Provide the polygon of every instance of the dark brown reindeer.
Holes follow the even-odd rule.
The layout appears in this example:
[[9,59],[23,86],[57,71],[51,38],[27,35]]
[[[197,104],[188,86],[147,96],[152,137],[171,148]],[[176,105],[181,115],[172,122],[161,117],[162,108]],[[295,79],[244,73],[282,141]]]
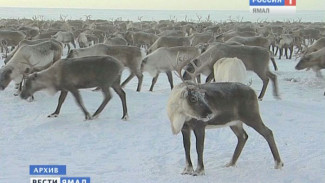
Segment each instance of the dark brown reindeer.
[[[204,150],[205,128],[230,126],[231,130],[237,135],[238,142],[231,160],[226,166],[234,166],[236,163],[247,140],[248,136],[243,127],[243,123],[251,127],[264,137],[270,147],[275,163],[275,168],[280,169],[283,165],[272,132],[263,122],[260,115],[257,97],[253,89],[243,84],[226,82],[222,83],[215,83],[197,84],[190,81],[185,81],[181,76],[181,66],[178,70],[178,75],[184,82],[174,87],[169,97],[167,107],[167,111],[171,124],[173,134],[178,134],[181,130],[183,137],[183,143],[185,151],[186,165],[182,174],[197,175],[204,175],[203,150]],[[190,154],[191,139],[190,137],[193,129],[196,139],[196,148],[198,156],[198,163],[197,168],[194,172]],[[195,78],[194,73],[191,79]]]
[[[97,117],[107,104],[111,98],[111,94],[108,88],[112,87],[119,96],[122,102],[123,110],[123,114],[122,119],[126,120],[128,117],[125,93],[120,84],[121,74],[123,69],[123,65],[113,57],[107,56],[92,56],[88,57],[64,59],[58,61],[48,69],[28,76],[22,90],[21,95],[20,93],[21,98],[26,99],[32,95],[37,91],[44,89],[47,89],[54,92],[61,91],[57,107],[54,113],[53,113],[47,117],[57,117],[60,111],[62,105],[68,93],[71,92],[75,98],[76,102],[83,112],[86,120],[89,120]],[[104,95],[104,99],[102,103],[94,114],[90,116],[83,103],[78,89],[87,88],[92,88],[95,87],[99,87]]]

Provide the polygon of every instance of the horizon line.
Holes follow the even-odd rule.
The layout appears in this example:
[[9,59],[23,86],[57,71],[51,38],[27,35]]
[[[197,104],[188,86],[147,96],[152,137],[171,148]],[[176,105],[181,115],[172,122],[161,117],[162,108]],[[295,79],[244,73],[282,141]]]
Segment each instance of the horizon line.
[[[121,8],[96,8],[78,7],[29,7],[11,6],[0,6],[0,8],[21,8],[40,9],[82,9],[101,10],[124,10],[128,11],[132,10],[147,11],[245,11],[248,9],[133,9],[125,8],[127,9]],[[317,10],[309,9],[298,9],[297,7],[297,11],[325,11],[325,9],[315,9]]]

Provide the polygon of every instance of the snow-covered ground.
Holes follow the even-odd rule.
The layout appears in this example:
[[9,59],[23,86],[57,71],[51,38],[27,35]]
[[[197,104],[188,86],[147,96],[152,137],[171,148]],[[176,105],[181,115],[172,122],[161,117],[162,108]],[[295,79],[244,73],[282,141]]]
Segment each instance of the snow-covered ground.
[[[274,99],[272,95],[272,86],[270,82],[264,101],[260,101],[260,111],[265,124],[273,131],[275,138],[284,166],[281,170],[275,170],[272,155],[266,141],[257,132],[246,126],[245,128],[249,136],[247,143],[235,167],[225,168],[224,165],[230,160],[237,142],[236,137],[229,128],[207,130],[206,136],[204,156],[206,175],[197,177],[180,175],[185,165],[185,160],[181,134],[176,136],[172,135],[166,112],[166,103],[170,90],[166,75],[161,75],[153,92],[148,92],[152,78],[145,72],[142,93],[135,92],[138,79],[133,79],[126,88],[128,111],[130,117],[128,121],[121,121],[122,107],[119,97],[115,94],[98,119],[91,121],[84,121],[83,114],[74,101],[73,97],[69,95],[58,118],[47,118],[47,115],[53,112],[57,104],[58,94],[51,96],[43,92],[35,93],[35,102],[27,102],[13,95],[15,91],[12,82],[5,91],[0,92],[0,183],[20,183],[29,181],[29,165],[36,164],[60,164],[67,165],[67,176],[90,176],[93,183],[132,182],[165,182],[211,182],[215,183],[236,182],[273,182],[316,183],[325,182],[325,98],[323,94],[325,90],[325,80],[316,78],[312,71],[297,71],[293,68],[298,61],[290,60],[278,60],[279,71],[275,72],[278,77],[281,100]],[[82,90],[82,96],[86,107],[90,112],[94,112],[102,101],[102,93],[88,90]],[[259,94],[262,84],[258,77],[250,72],[249,77],[253,80],[252,86]],[[195,139],[193,134],[192,139],[192,160],[196,165]],[[124,72],[123,76],[125,79],[128,73]],[[176,77],[176,83],[180,81]]]

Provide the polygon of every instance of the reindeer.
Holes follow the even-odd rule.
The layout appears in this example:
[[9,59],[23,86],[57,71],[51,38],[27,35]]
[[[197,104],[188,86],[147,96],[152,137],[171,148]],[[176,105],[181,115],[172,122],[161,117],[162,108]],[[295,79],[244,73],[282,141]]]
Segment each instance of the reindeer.
[[137,91],[141,90],[142,81],[143,79],[143,75],[141,71],[141,64],[142,60],[145,55],[144,51],[140,48],[133,46],[110,46],[103,44],[97,44],[92,46],[85,48],[71,50],[68,55],[67,58],[72,58],[88,56],[104,56],[108,55],[117,58],[125,67],[129,68],[130,72],[130,74],[126,80],[122,83],[122,87],[124,87],[135,75],[138,79],[138,84]]
[[301,70],[307,68],[307,69],[312,68],[315,73],[316,73],[316,77],[322,77],[320,70],[325,68],[325,47],[315,52],[310,53],[303,56],[298,63],[295,68],[297,70]]
[[58,32],[54,35],[51,37],[58,41],[68,46],[68,54],[70,51],[70,47],[69,43],[73,43],[71,44],[75,47],[73,48],[76,48],[76,45],[74,39],[74,34],[73,36],[72,32],[66,32],[60,31]]
[[247,77],[247,73],[246,68],[244,64],[241,60],[236,57],[234,58],[222,58],[217,61],[213,66],[214,74],[214,78],[215,82],[239,82],[244,84],[244,81],[245,83]]
[[[289,34],[281,34],[277,40],[276,44],[277,44],[278,49],[280,50],[279,55],[279,59],[281,59],[281,57],[283,54],[283,50],[285,50],[285,53],[286,59],[291,59],[292,57],[294,44],[294,40],[295,40],[293,35]],[[290,52],[290,56],[288,58],[288,48]]]
[[196,33],[190,36],[191,38],[191,46],[195,46],[201,44],[212,42],[214,41],[214,34],[209,32],[204,32],[206,33]]
[[140,32],[127,32],[131,38],[132,39],[128,40],[131,45],[139,47],[143,45],[150,46],[158,39],[158,36],[154,34],[150,33]]
[[240,36],[236,36],[227,40],[226,43],[232,42],[236,42],[240,43],[244,45],[251,46],[259,46],[268,49],[271,43],[268,39],[261,36],[245,37]]
[[306,28],[301,30],[302,34],[304,37],[304,38],[308,40],[309,44],[313,44],[315,40],[319,39],[320,37],[320,31],[316,29],[312,28]]
[[[20,41],[26,38],[26,36],[23,32],[19,31],[4,30],[0,30],[0,39],[1,47],[4,46],[8,47],[11,46],[11,50],[12,49],[19,44]],[[10,50],[6,49],[6,53],[8,53],[8,51]]]
[[[182,83],[174,87],[169,97],[167,105],[167,113],[170,121],[173,134],[178,134],[181,130],[183,137],[183,143],[185,152],[186,164],[182,174],[186,174],[196,176],[205,174],[203,159],[203,155],[205,134],[205,129],[229,126],[237,137],[238,142],[233,155],[230,161],[226,166],[235,166],[236,163],[248,138],[247,134],[243,128],[243,123],[251,127],[264,137],[270,147],[275,163],[275,169],[280,169],[284,165],[280,157],[272,132],[263,122],[260,115],[257,97],[253,89],[241,83],[231,83],[227,82],[221,83],[213,83],[199,84],[184,80],[181,76],[181,67],[177,67],[178,76],[182,79]],[[194,171],[190,153],[191,139],[190,137],[193,129],[196,139],[196,147],[198,158],[198,162],[196,170]]]
[[151,46],[148,50],[148,54],[152,52],[161,47],[168,47],[185,46],[190,46],[191,42],[189,37],[185,37],[167,36],[161,36],[163,37],[159,37]]
[[[119,61],[112,57],[108,56],[101,57],[99,56],[94,56],[90,57],[74,58],[60,60],[46,70],[32,74],[27,77],[26,82],[20,95],[21,99],[26,99],[37,91],[45,89],[55,92],[61,91],[57,107],[54,113],[53,113],[47,117],[56,117],[59,115],[61,107],[68,93],[71,92],[75,98],[78,105],[83,111],[86,120],[90,120],[98,117],[101,112],[105,107],[111,98],[111,94],[108,88],[112,87],[119,96],[122,102],[123,110],[123,114],[122,119],[125,120],[128,118],[125,92],[123,90],[120,85],[120,80],[123,66]],[[102,103],[93,115],[90,115],[84,106],[78,89],[85,88],[91,88],[94,87],[99,87],[104,95],[104,99]]]
[[103,43],[110,46],[127,46],[128,44],[126,40],[124,38],[118,37],[108,38],[106,36]]
[[168,80],[170,84],[171,90],[173,87],[173,80],[172,76],[173,66],[175,66],[177,59],[178,56],[184,56],[192,58],[192,59],[200,55],[201,51],[199,48],[186,46],[180,46],[176,47],[171,47],[169,48],[165,47],[161,47],[145,57],[144,58],[142,62],[142,66],[141,67],[143,72],[149,72],[152,77],[153,77],[151,86],[149,91],[153,91],[154,86],[157,81],[158,77],[161,72],[165,72],[168,78]]
[[46,38],[42,39],[32,40],[27,40],[25,39],[19,42],[18,47],[17,45],[13,51],[12,51],[7,55],[5,60],[4,61],[5,64],[7,64],[17,51],[20,48],[25,45],[35,45],[43,42],[50,41],[56,42],[57,44],[61,44],[61,43],[53,39]]
[[44,39],[48,38],[48,39],[55,35],[56,33],[60,31],[61,30],[49,30],[45,32],[42,32],[36,36],[31,39],[33,40]]
[[[91,46],[92,42],[87,36],[89,34],[84,33],[86,32],[82,32],[78,35],[77,40],[78,43],[80,48],[83,48]],[[95,45],[98,41],[98,38],[96,43],[95,41]]]
[[[0,90],[4,90],[9,84],[14,79],[15,83],[21,85],[24,75],[37,71],[39,71],[47,68],[55,62],[61,58],[62,52],[62,45],[55,41],[48,41],[34,45],[27,45],[20,47],[8,63],[0,69]],[[20,92],[20,88],[16,95]]]
[[38,27],[31,27],[27,26],[23,26],[21,27],[17,30],[24,32],[26,36],[26,39],[31,39],[41,33],[40,32],[40,31]]
[[251,46],[243,46],[222,44],[218,44],[213,46],[199,56],[195,59],[193,61],[194,64],[190,64],[186,69],[188,71],[184,73],[184,79],[189,79],[188,73],[193,71],[193,66],[197,65],[198,67],[197,72],[208,76],[206,82],[210,81],[213,77],[213,73],[212,68],[216,61],[222,58],[227,57],[236,57],[242,60],[245,65],[247,70],[250,70],[254,72],[260,77],[263,82],[263,86],[260,94],[258,99],[262,100],[266,90],[270,78],[273,84],[273,95],[277,98],[279,98],[277,83],[277,79],[276,75],[269,71],[269,60],[271,59],[276,70],[277,68],[273,58],[272,60],[271,53],[266,49],[261,47]]
[[249,37],[256,36],[256,32],[247,31],[243,32],[233,31],[229,31],[227,32],[226,32],[222,34],[216,36],[216,40],[219,41],[225,42],[226,41],[233,37],[238,36],[245,37]]
[[319,39],[310,46],[308,48],[305,44],[305,49],[302,51],[304,55],[311,54],[309,53],[315,52],[325,47],[325,37],[323,38],[321,38]]

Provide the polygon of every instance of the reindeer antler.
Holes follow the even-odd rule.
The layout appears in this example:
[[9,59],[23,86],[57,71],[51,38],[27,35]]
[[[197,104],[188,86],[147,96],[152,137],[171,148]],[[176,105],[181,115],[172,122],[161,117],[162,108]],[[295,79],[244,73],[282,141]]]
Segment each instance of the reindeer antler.
[[185,71],[191,78],[191,80],[195,82],[196,83],[197,83],[195,79],[200,73],[201,73],[202,69],[209,65],[213,60],[212,56],[210,53],[209,57],[208,61],[207,61],[201,65],[200,66],[196,66],[198,65],[193,61],[195,60],[191,60],[190,63],[193,67],[194,68],[194,72],[192,73],[186,70]]

